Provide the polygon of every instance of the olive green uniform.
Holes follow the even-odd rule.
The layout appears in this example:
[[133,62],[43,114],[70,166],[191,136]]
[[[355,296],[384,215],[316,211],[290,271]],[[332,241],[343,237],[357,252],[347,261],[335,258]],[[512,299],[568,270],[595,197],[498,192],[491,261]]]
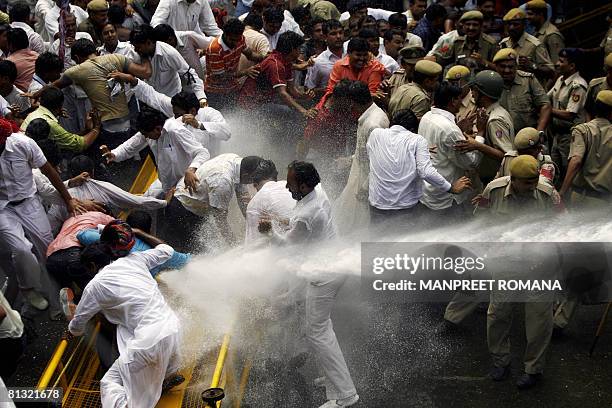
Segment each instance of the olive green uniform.
[[575,117],[573,121],[568,121],[553,117],[551,125],[549,127],[553,140],[551,151],[551,156],[560,169],[560,176],[563,180],[567,168],[570,146],[570,138],[571,128],[576,124],[583,123],[585,119],[585,107],[587,85],[586,81],[577,72],[567,78],[559,77],[553,87],[547,94],[551,99],[553,109],[563,110],[574,113]]
[[[506,176],[510,176],[510,167],[513,159],[521,155],[515,150],[506,153],[503,158],[498,172],[496,178],[504,177]],[[554,164],[554,163],[549,155],[543,155],[539,160],[540,168],[544,164]],[[542,181],[546,181],[547,179],[542,178]]]
[[399,87],[391,98],[389,104],[389,114],[391,117],[398,111],[407,109],[412,111],[416,116],[420,120],[423,115],[431,109],[431,96],[418,84],[413,82]]
[[518,55],[529,58],[531,62],[535,64],[538,69],[544,68],[550,70],[554,70],[554,65],[551,60],[547,50],[543,43],[535,37],[525,32],[523,34],[516,43],[508,36],[500,41],[500,48],[511,48],[517,51]]
[[526,127],[532,127],[537,128],[540,110],[542,106],[550,103],[549,97],[542,86],[532,73],[530,73],[518,70],[511,86],[504,84],[504,89],[501,97],[499,101],[501,106],[507,110],[512,118],[514,129],[518,131]]
[[545,47],[553,64],[559,60],[559,53],[565,46],[565,41],[563,36],[556,26],[548,21],[546,21],[540,28],[534,35]]
[[406,76],[406,72],[404,68],[400,68],[393,73],[389,79],[389,94],[391,98],[399,87],[403,85],[408,84],[411,82]]
[[612,87],[605,76],[600,78],[595,78],[590,81],[588,86],[587,91],[585,106],[586,111],[590,114],[594,115],[593,109],[597,95],[600,91],[605,90],[612,90]]
[[[503,108],[498,101],[493,104],[487,109],[488,119],[486,128],[485,141],[486,144],[506,153],[515,149],[513,144],[515,133],[512,118],[506,109]],[[485,155],[480,163],[479,170],[480,178],[486,181],[493,179],[499,168],[499,162]]]
[[482,33],[476,42],[470,42],[465,35],[459,35],[452,44],[450,53],[449,51],[450,58],[446,58],[441,54],[437,52],[433,52],[433,54],[436,58],[437,62],[444,66],[455,64],[461,59],[470,57],[472,53],[479,53],[484,60],[491,62],[495,54],[498,50],[498,46],[496,40],[488,34]]

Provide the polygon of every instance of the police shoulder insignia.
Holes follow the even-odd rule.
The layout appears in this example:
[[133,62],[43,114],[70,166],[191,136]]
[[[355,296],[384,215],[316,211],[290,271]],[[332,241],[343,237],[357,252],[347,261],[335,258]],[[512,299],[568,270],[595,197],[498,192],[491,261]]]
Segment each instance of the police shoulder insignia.
[[503,135],[503,133],[501,129],[498,129],[495,133],[498,138],[501,138]]
[[578,102],[580,99],[580,94],[575,93],[575,94],[572,95],[572,101],[574,102]]

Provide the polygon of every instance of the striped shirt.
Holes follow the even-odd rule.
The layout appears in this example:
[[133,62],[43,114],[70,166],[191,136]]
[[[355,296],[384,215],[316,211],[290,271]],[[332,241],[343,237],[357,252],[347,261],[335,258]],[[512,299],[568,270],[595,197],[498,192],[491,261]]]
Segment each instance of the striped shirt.
[[240,89],[240,83],[235,75],[238,69],[238,65],[242,53],[246,47],[244,35],[235,48],[231,49],[225,44],[220,36],[213,40],[206,51],[205,91],[210,93],[227,94],[235,92]]

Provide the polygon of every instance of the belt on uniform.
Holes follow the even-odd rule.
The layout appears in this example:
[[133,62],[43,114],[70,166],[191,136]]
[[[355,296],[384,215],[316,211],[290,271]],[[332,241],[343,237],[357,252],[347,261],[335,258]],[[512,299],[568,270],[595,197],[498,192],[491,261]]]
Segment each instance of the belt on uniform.
[[28,197],[24,198],[20,200],[7,202],[9,203],[7,205],[13,206],[17,206],[23,203]]
[[594,190],[583,188],[577,188],[575,186],[572,190],[578,194],[594,198],[605,200],[612,200],[612,193],[608,192],[599,192]]

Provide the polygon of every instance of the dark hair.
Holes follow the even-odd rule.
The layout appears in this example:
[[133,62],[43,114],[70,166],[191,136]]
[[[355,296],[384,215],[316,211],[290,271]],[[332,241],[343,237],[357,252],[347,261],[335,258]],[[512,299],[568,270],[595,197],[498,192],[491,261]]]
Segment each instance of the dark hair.
[[415,70],[413,73],[413,82],[420,84],[421,84],[427,79],[431,78],[431,76],[424,74]]
[[86,172],[93,176],[95,165],[94,161],[90,158],[84,155],[78,155],[73,157],[68,164],[68,172],[70,177],[78,177],[81,173]]
[[163,113],[154,109],[150,108],[143,108],[138,115],[137,122],[139,131],[149,132],[153,130],[158,126],[163,126],[167,118]]
[[354,81],[345,78],[345,79],[340,80],[334,87],[333,91],[332,92],[332,96],[335,98],[350,98],[351,96],[351,87]]
[[275,165],[273,161],[263,159],[258,163],[257,167],[252,174],[252,179],[253,183],[259,183],[265,180],[271,179],[272,180],[277,181],[278,172]]
[[292,169],[294,172],[296,180],[298,185],[305,184],[310,188],[315,188],[320,182],[320,177],[316,169],[312,163],[301,161],[294,161],[289,164],[288,169]]
[[19,2],[10,7],[9,13],[9,18],[11,22],[26,22],[29,20],[31,12],[28,4],[24,2]]
[[361,105],[365,105],[372,102],[372,98],[368,86],[364,82],[358,81],[353,81],[350,87],[349,92],[351,100],[355,103]]
[[133,211],[127,216],[126,222],[133,228],[137,228],[147,233],[150,233],[152,224],[152,219],[151,215],[147,212],[143,211]]
[[93,263],[99,270],[106,266],[110,264],[115,258],[113,255],[111,248],[107,245],[102,243],[95,243],[89,245],[85,247],[81,253],[80,258],[81,263],[85,266],[91,263]]
[[389,16],[388,21],[390,26],[393,27],[401,27],[406,30],[408,22],[407,20],[407,16],[401,13],[394,13]]
[[477,0],[476,4],[478,5],[476,6],[481,6],[485,3],[489,1],[495,3],[496,3],[496,0]]
[[237,18],[231,18],[224,24],[223,28],[223,32],[229,34],[243,34],[243,33],[245,29],[245,25],[242,21]]
[[390,125],[391,126],[399,125],[412,132],[416,132],[418,128],[418,124],[419,122],[416,116],[412,111],[407,109],[396,111],[391,120]]
[[155,38],[154,29],[149,25],[143,24],[134,29],[130,34],[130,38],[129,40],[132,45],[143,44],[148,41],[156,42]]
[[595,101],[593,105],[593,113],[595,117],[605,118],[609,118],[608,117],[612,111],[612,107],[600,101],[596,100]]
[[564,48],[559,52],[559,56],[562,57],[566,58],[570,63],[576,64],[577,69],[579,64],[581,57],[582,59],[583,53],[577,48]]
[[41,118],[36,118],[31,121],[26,128],[25,132],[27,136],[38,142],[39,141],[46,139],[49,137],[50,130],[50,126],[48,122]]
[[9,24],[1,23],[0,26],[0,34],[6,32],[11,29],[11,26]]
[[394,36],[399,36],[403,38],[401,39],[404,39],[404,35],[403,34],[400,30],[394,29],[390,29],[384,32],[383,39],[386,41],[392,41]]
[[365,0],[350,0],[347,5],[346,7],[347,11],[351,14],[356,11],[368,7],[368,2]]
[[38,56],[35,62],[35,72],[38,76],[46,72],[57,71],[61,72],[64,68],[64,62],[60,59],[58,55],[50,52],[44,52]]
[[366,40],[362,38],[358,37],[350,39],[348,44],[347,51],[349,54],[353,52],[365,52],[369,51],[369,46]]
[[444,81],[435,89],[433,97],[433,103],[435,106],[443,109],[448,106],[452,99],[460,97],[462,92],[458,86],[447,81]]
[[[296,6],[298,7],[290,8],[290,12],[292,16],[298,25],[302,25],[307,23],[309,18],[311,17],[310,8],[302,6]],[[318,18],[316,18],[309,23],[310,27],[314,27],[314,24],[321,23],[325,20]]]
[[326,21],[325,21],[322,27],[323,34],[327,35],[329,32],[335,29],[339,29],[343,30],[344,29],[342,25],[338,20],[331,19]]
[[257,30],[261,30],[263,27],[263,20],[261,15],[252,12],[248,12],[250,13],[245,17],[244,21],[243,21],[245,25],[252,27]]
[[259,162],[263,160],[260,156],[246,156],[242,158],[240,165],[240,173],[241,179],[243,176],[252,175],[259,164]]
[[283,12],[278,9],[274,7],[269,7],[264,10],[264,11],[262,16],[264,21],[267,23],[281,23],[284,21],[284,17]]
[[158,24],[153,30],[154,37],[156,41],[166,42],[168,40],[172,38],[177,39],[174,29],[170,25],[166,24]]
[[92,41],[88,39],[83,38],[75,41],[71,48],[71,56],[74,60],[75,55],[76,56],[82,59],[87,58],[89,55],[96,54],[96,49],[95,45]]
[[61,153],[59,148],[54,141],[47,138],[39,140],[36,140],[37,145],[39,146],[48,162],[53,166],[57,166],[60,162],[62,158]]
[[17,77],[17,70],[16,66],[12,61],[8,60],[1,60],[0,63],[0,77],[8,77],[11,82],[14,82]]
[[361,28],[367,23],[374,23],[376,26],[376,20],[373,16],[367,15],[360,21],[359,27]]
[[445,7],[439,4],[433,4],[428,7],[427,8],[425,12],[425,16],[430,22],[439,18],[444,18],[447,16],[447,12]]
[[171,105],[179,108],[188,113],[190,110],[195,108],[197,111],[200,107],[200,104],[198,98],[193,92],[182,91],[174,95],[171,99]]
[[44,88],[41,93],[40,98],[40,105],[52,111],[56,111],[62,108],[64,103],[64,95],[62,91],[58,88],[54,86],[50,86]]
[[14,50],[19,50],[29,48],[30,45],[27,33],[23,29],[19,28],[11,28],[7,33],[7,39],[9,46]]
[[288,54],[295,49],[298,49],[304,42],[303,37],[296,33],[292,31],[288,31],[281,34],[278,39],[276,50],[282,54]]
[[365,40],[372,38],[379,38],[379,33],[376,31],[372,29],[364,28],[359,31],[358,36],[360,38],[367,39]]
[[125,20],[127,16],[126,16],[124,8],[117,4],[113,4],[109,6],[108,13],[108,23],[115,25],[122,25]]

